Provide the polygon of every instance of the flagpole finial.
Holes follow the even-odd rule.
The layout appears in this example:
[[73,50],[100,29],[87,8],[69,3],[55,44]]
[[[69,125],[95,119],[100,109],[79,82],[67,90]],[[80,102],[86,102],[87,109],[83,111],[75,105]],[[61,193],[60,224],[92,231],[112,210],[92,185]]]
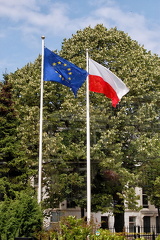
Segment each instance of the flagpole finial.
[[41,36],[41,39],[45,39],[45,36]]

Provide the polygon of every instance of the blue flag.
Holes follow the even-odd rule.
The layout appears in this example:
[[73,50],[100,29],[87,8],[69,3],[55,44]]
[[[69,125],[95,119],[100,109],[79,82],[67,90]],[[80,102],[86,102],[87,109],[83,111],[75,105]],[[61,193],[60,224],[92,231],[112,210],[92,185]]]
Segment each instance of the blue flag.
[[87,71],[84,70],[75,65],[63,58],[57,55],[53,52],[46,48],[44,48],[44,81],[53,81],[58,82],[72,89],[73,92],[76,97],[78,89],[82,86],[82,85],[85,81],[88,74]]

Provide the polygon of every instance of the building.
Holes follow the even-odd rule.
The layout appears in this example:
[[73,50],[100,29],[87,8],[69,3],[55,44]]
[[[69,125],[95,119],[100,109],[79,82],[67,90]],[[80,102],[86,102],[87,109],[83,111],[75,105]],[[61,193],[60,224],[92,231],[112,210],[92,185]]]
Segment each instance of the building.
[[[160,233],[160,227],[158,224],[158,211],[155,207],[155,206],[150,204],[148,200],[147,196],[144,191],[140,188],[136,187],[135,192],[136,190],[136,194],[140,196],[140,199],[138,201],[138,206],[142,208],[141,209],[140,211],[134,211],[127,209],[125,211],[125,231],[133,233],[134,231],[139,232],[144,232],[146,233],[151,232],[151,228],[155,233]],[[78,218],[82,217],[81,216],[81,211],[79,207],[72,205],[68,205],[66,200],[59,205],[59,208],[51,210],[50,212],[50,216],[47,220],[47,224],[48,226],[59,221],[62,216],[67,216],[71,215],[75,216]],[[92,218],[94,222],[97,226],[97,228],[105,228],[114,231],[114,217],[112,213],[113,212],[104,213],[99,212],[95,213],[92,213]]]

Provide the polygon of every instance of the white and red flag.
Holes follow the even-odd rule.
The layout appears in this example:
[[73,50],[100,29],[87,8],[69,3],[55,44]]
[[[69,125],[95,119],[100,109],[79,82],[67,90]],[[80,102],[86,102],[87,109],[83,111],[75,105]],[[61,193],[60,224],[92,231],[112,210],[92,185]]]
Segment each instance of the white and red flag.
[[120,78],[119,78],[113,73],[108,69],[100,64],[89,58],[89,90],[95,92],[99,93],[103,93],[104,95],[112,100],[112,105],[114,108],[118,104],[121,99],[129,90]]

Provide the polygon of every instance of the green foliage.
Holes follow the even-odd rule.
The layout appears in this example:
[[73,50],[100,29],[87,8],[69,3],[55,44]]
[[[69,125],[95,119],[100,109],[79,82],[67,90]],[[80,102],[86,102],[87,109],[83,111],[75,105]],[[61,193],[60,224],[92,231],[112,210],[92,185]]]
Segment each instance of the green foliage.
[[99,236],[98,235],[96,236],[95,237],[96,233],[89,238],[92,240],[123,240],[125,239],[125,235],[124,237],[123,233],[118,233],[120,234],[114,233],[112,233],[108,230],[100,229],[96,232],[98,232]]
[[2,238],[8,236],[8,239],[13,240],[15,236],[16,237],[30,237],[37,232],[41,230],[42,226],[42,213],[40,208],[35,197],[34,198],[30,192],[30,191],[23,192],[21,191],[16,197],[14,200],[7,198],[2,202],[0,204],[0,230]]
[[82,240],[86,238],[89,234],[91,230],[91,229],[86,223],[83,219],[76,219],[75,217],[71,216],[68,217],[63,219],[60,223],[60,230],[61,228],[63,238],[67,240],[74,240],[76,236],[76,239],[78,240]]
[[5,76],[5,80],[0,86],[0,194],[0,200],[4,200],[4,196],[8,196],[10,198],[15,198],[15,192],[25,188],[27,184],[29,169],[26,163],[27,159],[24,153],[18,134],[17,128],[19,124],[18,117],[18,113],[16,109],[15,110],[15,105],[13,99],[12,90],[12,86],[8,80],[8,76]]
[[[107,99],[99,94],[94,93],[90,93],[91,138],[92,177],[93,186],[92,197],[92,207],[95,201],[96,210],[100,209],[108,205],[108,198],[106,198],[106,202],[102,201],[103,195],[112,196],[117,192],[122,197],[127,200],[128,206],[135,210],[136,206],[136,198],[134,195],[133,188],[140,183],[141,180],[148,177],[146,175],[142,178],[143,169],[148,165],[148,169],[150,169],[149,164],[152,160],[156,164],[157,157],[159,156],[159,140],[158,142],[159,124],[159,77],[160,71],[159,64],[160,60],[157,55],[153,55],[147,51],[135,41],[134,41],[125,33],[114,28],[108,30],[102,25],[98,25],[94,28],[88,27],[79,31],[69,39],[65,39],[63,43],[61,52],[62,56],[67,58],[81,67],[85,67],[85,52],[88,47],[90,57],[107,67],[124,81],[131,91],[122,99],[119,105],[116,109],[111,109]],[[106,169],[118,175],[118,182],[108,175],[108,179],[103,175]],[[96,195],[99,196],[100,203],[98,204]],[[138,177],[140,181],[137,181]]]
[[[149,159],[146,159],[143,164],[140,168],[139,173],[139,175],[141,175],[140,181],[139,181],[141,186],[143,187],[145,191],[148,196],[148,198],[152,204],[156,205],[154,206],[160,209],[160,196],[159,192],[160,186],[159,180],[160,172],[160,157],[158,156],[159,154],[159,145],[160,147],[159,141],[158,134],[155,134],[155,137],[156,141],[152,142],[150,142],[150,147],[149,149],[149,146],[147,151],[149,151],[151,156]],[[155,157],[154,159],[153,154],[157,155],[156,159]],[[151,148],[154,148],[152,149],[154,150],[150,149]],[[155,150],[155,154],[154,152]]]
[[[142,174],[146,168],[148,173],[153,165],[159,157],[159,143],[158,139],[159,133],[159,91],[160,61],[159,57],[148,52],[135,41],[130,38],[127,34],[114,28],[108,30],[102,25],[98,25],[93,28],[90,27],[80,30],[69,39],[65,39],[62,44],[62,48],[59,54],[80,67],[85,68],[86,64],[86,50],[88,47],[90,57],[108,68],[124,81],[131,91],[123,98],[117,108],[113,109],[109,100],[101,94],[94,93],[90,93],[90,115],[91,137],[91,161],[92,183],[92,211],[99,211],[116,210],[119,215],[120,208],[123,213],[124,208],[123,204],[126,199],[129,207],[133,209],[136,209],[136,198],[133,190],[136,185],[141,186],[148,181],[148,174]],[[56,83],[50,82],[44,82],[44,91],[43,152],[43,167],[44,181],[43,183],[46,187],[47,203],[47,207],[57,207],[58,202],[66,199],[72,199],[83,208],[86,207],[86,190],[85,186],[86,178],[86,116],[85,83],[78,92],[78,97],[74,98],[72,92],[66,87]],[[28,158],[28,166],[33,170],[38,169],[37,165],[38,161],[39,111],[40,83],[40,56],[34,63],[30,64],[8,76],[8,81],[13,83],[13,98],[15,102],[15,107],[19,113],[18,137],[21,139],[21,144],[25,153]]]
[[160,236],[159,234],[156,238],[156,240],[160,240]]
[[47,240],[50,237],[51,240],[57,240],[55,239],[64,240],[85,240],[83,239],[98,240],[123,240],[125,239],[124,234],[124,233],[115,234],[110,232],[109,230],[99,229],[97,231],[94,225],[94,224],[87,225],[86,221],[83,219],[76,219],[76,218],[72,216],[69,216],[62,219],[61,220],[59,224],[59,228],[54,229],[49,231],[50,232],[42,232],[37,235],[38,238],[41,238],[40,237]]

